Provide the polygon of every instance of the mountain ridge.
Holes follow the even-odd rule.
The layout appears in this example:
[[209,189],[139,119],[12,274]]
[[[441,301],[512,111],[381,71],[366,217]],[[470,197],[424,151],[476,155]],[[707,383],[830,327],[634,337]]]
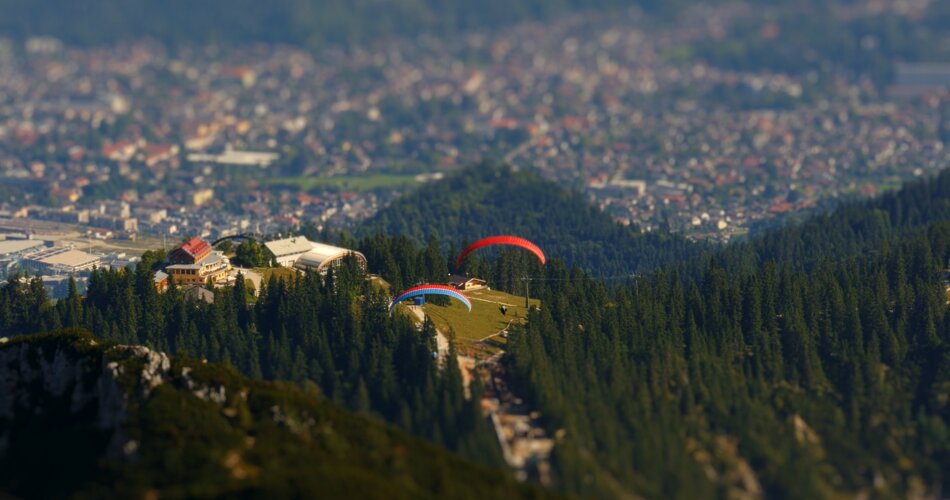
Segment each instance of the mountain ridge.
[[515,170],[496,164],[483,163],[464,169],[401,197],[366,221],[355,231],[358,236],[369,237],[379,233],[409,237],[418,244],[425,244],[431,236],[440,239],[442,243],[459,247],[483,237],[498,234],[511,234],[527,238],[540,246],[547,254],[599,276],[645,272],[663,264],[699,255],[706,246],[671,233],[642,233],[633,228],[623,226],[589,203],[578,192],[566,190],[526,169]]

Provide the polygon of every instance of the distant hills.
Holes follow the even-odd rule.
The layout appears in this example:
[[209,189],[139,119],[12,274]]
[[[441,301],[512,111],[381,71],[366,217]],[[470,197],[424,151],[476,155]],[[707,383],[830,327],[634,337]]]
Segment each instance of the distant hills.
[[376,420],[349,413],[289,383],[255,382],[219,365],[173,359],[143,346],[108,345],[80,330],[20,337],[0,345],[0,460],[0,491],[29,498],[88,497],[186,497],[239,496],[286,498],[470,498],[541,497],[543,492],[516,482],[502,471],[472,464],[432,444],[408,436]]
[[506,166],[483,164],[470,167],[401,197],[366,221],[356,231],[357,236],[371,236],[378,233],[408,237],[421,246],[434,236],[443,244],[458,248],[481,237],[496,234],[513,234],[525,237],[540,245],[549,257],[582,268],[597,278],[645,272],[660,268],[691,273],[703,269],[712,256],[734,271],[770,261],[786,263],[794,268],[811,270],[821,261],[851,258],[869,252],[885,251],[888,244],[922,230],[935,221],[950,219],[950,171],[944,171],[930,178],[907,183],[901,189],[870,200],[848,202],[828,212],[814,214],[801,223],[773,229],[728,246],[715,246],[692,242],[680,236],[664,232],[641,233],[634,228],[622,226],[591,204],[579,193],[568,191],[528,170],[515,171]]
[[[204,0],[197,2],[182,0],[88,0],[81,2],[65,0],[0,0],[0,36],[26,37],[50,34],[75,44],[94,44],[150,37],[172,44],[187,42],[248,43],[260,42],[289,43],[315,48],[327,43],[351,43],[393,35],[414,36],[420,33],[455,34],[458,30],[493,27],[528,20],[537,20],[576,10],[628,8],[631,3],[617,0],[487,0],[476,2],[457,0],[275,0],[267,2],[252,0]],[[682,1],[641,0],[635,3],[647,10],[669,9]]]
[[570,192],[530,171],[524,170],[515,171],[507,167],[490,164],[482,164],[465,169],[440,181],[428,184],[414,192],[403,196],[365,222],[357,231],[357,235],[368,236],[379,233],[409,237],[421,244],[434,236],[443,243],[459,246],[494,234],[511,234],[525,237],[539,245],[549,257],[577,266],[597,276],[631,274],[650,270],[664,264],[699,255],[706,246],[690,242],[682,237],[665,233],[640,233],[633,228],[620,225],[575,192]]
[[[74,45],[92,45],[147,38],[160,41],[171,47],[197,43],[239,44],[270,43],[290,44],[313,50],[333,45],[375,42],[392,36],[415,37],[423,33],[454,38],[466,31],[492,29],[521,22],[542,22],[577,11],[620,13],[635,7],[653,16],[655,21],[673,20],[690,4],[716,5],[720,1],[674,0],[485,0],[477,2],[458,0],[275,0],[268,2],[249,0],[164,0],[160,2],[149,0],[0,0],[0,36],[21,40],[35,36],[53,36]],[[759,19],[740,20],[727,26],[727,36],[719,40],[698,40],[689,50],[697,57],[718,66],[797,73],[821,70],[829,61],[860,74],[870,74],[882,83],[891,80],[894,61],[945,61],[947,29],[950,12],[946,2],[931,1],[923,15],[896,15],[886,10],[879,13],[869,10],[855,17],[835,16],[835,3],[847,11],[848,2],[773,0],[762,10],[783,36],[764,40]],[[867,39],[874,40],[875,48],[864,48]]]

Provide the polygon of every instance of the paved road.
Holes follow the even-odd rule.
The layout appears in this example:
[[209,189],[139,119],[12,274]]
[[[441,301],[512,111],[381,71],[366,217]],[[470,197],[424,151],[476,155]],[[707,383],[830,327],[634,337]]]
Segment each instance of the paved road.
[[510,164],[516,157],[521,155],[525,151],[529,148],[536,139],[535,137],[531,137],[504,155],[503,159],[503,163]]

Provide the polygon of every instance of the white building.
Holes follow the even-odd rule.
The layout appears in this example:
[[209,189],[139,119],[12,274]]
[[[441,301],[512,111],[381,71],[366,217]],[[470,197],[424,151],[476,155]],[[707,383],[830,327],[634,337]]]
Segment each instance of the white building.
[[270,252],[274,255],[278,265],[285,267],[292,267],[305,271],[316,271],[324,273],[334,264],[338,264],[345,256],[353,254],[365,270],[367,263],[365,256],[359,252],[348,249],[310,241],[306,237],[297,236],[279,240],[271,241],[264,244]]
[[365,269],[367,265],[367,260],[363,254],[352,250],[319,243],[312,243],[312,250],[300,256],[297,260],[294,266],[298,269],[306,271],[316,271],[321,273],[325,273],[334,265],[339,265],[347,255],[351,255],[355,256],[360,265]]
[[188,161],[193,162],[206,162],[226,165],[255,166],[265,168],[280,159],[279,153],[267,152],[243,151],[227,150],[220,154],[208,154],[194,153],[187,156]]
[[89,271],[101,265],[101,257],[70,248],[62,247],[50,248],[33,253],[25,257],[26,264],[44,271],[52,271],[70,273]]
[[12,259],[40,249],[44,246],[44,242],[41,240],[0,240],[0,259]]
[[314,243],[310,242],[306,237],[300,236],[265,242],[266,247],[275,257],[278,265],[284,267],[293,267],[299,257],[313,249]]

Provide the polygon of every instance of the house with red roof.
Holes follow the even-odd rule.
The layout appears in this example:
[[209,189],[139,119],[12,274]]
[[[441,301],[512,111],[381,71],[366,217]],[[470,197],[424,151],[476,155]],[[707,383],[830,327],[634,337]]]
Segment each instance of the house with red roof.
[[144,155],[144,160],[147,166],[152,167],[159,163],[171,160],[175,158],[179,151],[178,146],[173,144],[147,144],[142,148]]
[[134,156],[137,150],[136,144],[128,140],[124,140],[111,144],[102,147],[102,156],[110,160],[124,162],[130,161]]
[[194,237],[173,250],[168,255],[169,264],[164,271],[179,285],[202,285],[209,281],[217,284],[227,281],[228,274],[231,270],[230,260],[222,253],[214,251],[209,243],[198,237]]
[[198,263],[206,257],[212,252],[211,246],[205,241],[199,237],[194,237],[180,246],[171,251],[168,256],[168,259],[171,264],[193,265]]

